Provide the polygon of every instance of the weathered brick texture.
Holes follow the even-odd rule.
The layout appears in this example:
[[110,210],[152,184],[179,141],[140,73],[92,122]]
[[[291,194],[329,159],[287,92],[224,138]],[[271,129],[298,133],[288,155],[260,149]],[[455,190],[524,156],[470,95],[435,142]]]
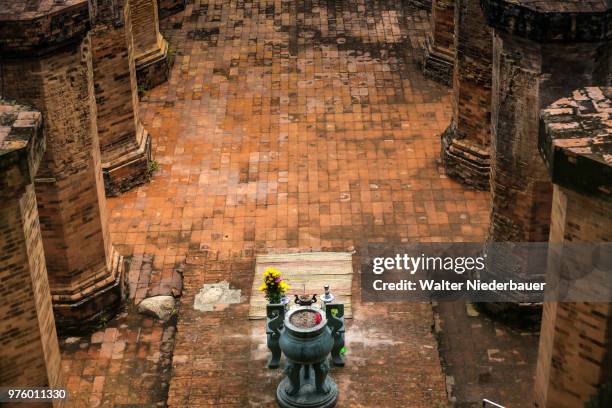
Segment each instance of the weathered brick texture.
[[45,52],[51,52],[55,49],[62,46],[67,42],[79,41],[89,30],[89,12],[87,0],[67,0],[61,3],[57,3],[52,0],[29,1],[25,0],[0,0],[0,55],[6,57],[17,54],[30,57],[34,54]]
[[[541,331],[534,399],[536,407],[566,408],[581,407],[597,394],[600,386],[610,381],[609,361],[612,348],[610,333],[612,326],[612,303],[566,303],[546,302],[544,306]],[[612,201],[590,196],[556,185],[554,187],[551,233],[550,238],[551,242],[612,242]]]
[[1,61],[2,92],[5,97],[28,103],[41,111],[44,118],[44,129],[47,140],[47,149],[35,182],[41,228],[56,322],[62,329],[81,328],[107,314],[114,313],[121,304],[124,285],[123,262],[112,246],[107,226],[106,207],[101,169],[92,74],[91,46],[90,37],[71,39],[51,52],[45,51],[44,44],[32,45],[40,56],[29,58],[6,58]]
[[[557,101],[542,112],[542,131],[540,137],[540,148],[554,183],[550,241],[555,243],[570,242],[612,242],[612,149],[612,129],[609,119],[612,114],[612,88],[588,88],[575,91],[572,96]],[[612,326],[612,303],[563,303],[547,302],[544,307],[535,388],[535,403],[537,407],[568,408],[582,406],[597,394],[600,386],[612,379],[609,365],[612,348],[610,333]]]
[[611,324],[612,312],[611,303],[568,303],[546,302],[543,309],[543,314],[535,386],[534,407],[566,408],[583,407],[585,403],[597,395],[599,386],[606,381],[602,378],[607,368],[602,357],[610,353],[610,341],[608,331]]
[[442,137],[442,159],[447,175],[457,179],[468,185],[481,190],[489,190],[490,152],[491,79],[492,63],[492,31],[487,24],[478,0],[457,0],[455,11],[455,45],[456,51],[453,78],[453,121]]
[[432,0],[431,25],[431,32],[427,33],[423,66],[423,71],[425,75],[441,83],[451,86],[453,73],[454,56],[455,52],[454,37],[455,0]]
[[[575,42],[561,38],[549,43],[542,43],[514,35],[523,31],[506,31],[507,27],[497,21],[498,15],[488,14],[489,24],[496,26],[493,47],[492,138],[491,198],[492,202],[491,223],[489,239],[493,241],[544,241],[548,240],[552,187],[546,170],[537,150],[539,110],[576,88],[596,84],[609,76],[609,67],[599,56],[606,44],[602,42]],[[488,3],[502,4],[497,1],[482,0],[486,12]],[[552,19],[559,18],[556,13],[551,12],[544,16]],[[526,25],[527,21],[518,20],[513,24]],[[508,2],[508,7],[513,8],[516,2]],[[579,25],[576,30],[590,29]],[[578,23],[589,19],[573,19]]]
[[[0,197],[2,204],[0,208],[0,315],[2,319],[0,323],[0,386],[19,386],[24,387],[47,386],[58,388],[64,387],[60,363],[60,356],[39,224],[36,198],[34,190],[33,179],[43,155],[45,144],[40,113],[25,107],[0,100]],[[25,404],[2,404],[18,407]],[[58,400],[53,406],[63,406]],[[46,407],[51,404],[39,404]]]
[[115,0],[89,0],[89,13],[91,26],[95,26],[96,24],[113,23],[119,25],[123,24],[123,17],[121,12],[124,2],[123,0],[119,1]]
[[159,22],[157,0],[128,0],[131,11],[132,28],[138,84],[146,89],[152,88],[164,82],[168,79],[169,72],[168,57],[168,44],[159,31]]
[[560,99],[541,112],[541,130],[539,138],[539,149],[551,176],[552,182],[587,195],[607,197],[612,194],[612,160],[609,155],[612,150],[612,129],[609,120],[612,115],[612,88],[589,87],[572,92],[571,96]]
[[[140,122],[138,115],[138,93],[134,57],[130,8],[126,4],[125,8],[117,7],[115,12],[102,14],[110,17],[98,18],[92,32],[92,57],[94,85],[97,108],[97,122],[106,195],[116,195],[148,180],[151,143],[149,135]],[[100,4],[99,9],[105,9]]]

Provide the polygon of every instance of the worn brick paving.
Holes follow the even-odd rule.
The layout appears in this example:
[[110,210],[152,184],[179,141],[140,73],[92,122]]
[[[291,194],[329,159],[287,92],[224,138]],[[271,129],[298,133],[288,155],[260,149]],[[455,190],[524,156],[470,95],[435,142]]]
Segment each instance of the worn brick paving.
[[539,328],[527,323],[509,325],[494,319],[484,313],[467,314],[465,302],[441,302],[437,307],[438,320],[440,330],[437,334],[440,355],[443,362],[445,374],[451,378],[451,398],[463,407],[481,407],[483,397],[512,408],[525,408],[534,407],[532,398],[539,339]]
[[[276,1],[196,0],[185,12],[164,22],[175,62],[169,83],[148,92],[141,103],[141,118],[153,137],[155,159],[160,166],[151,183],[109,201],[113,241],[124,254],[133,255],[129,283],[135,300],[175,289],[182,290],[168,402],[173,407],[228,406],[273,406],[274,390],[281,372],[263,369],[266,356],[261,323],[246,320],[255,253],[288,250],[357,250],[366,242],[455,241],[481,241],[487,228],[488,194],[468,190],[445,177],[438,162],[439,137],[451,118],[450,92],[423,78],[417,65],[426,21],[418,11],[403,10],[400,0],[312,1]],[[362,304],[355,279],[355,318],[348,324],[348,366],[332,372],[341,390],[341,406],[435,407],[446,400],[436,341],[431,333],[432,311],[428,304]],[[130,312],[90,338],[63,347],[70,388],[83,401],[91,398],[90,387],[97,388],[92,405],[151,404],[164,402],[162,350],[173,332]],[[243,291],[243,302],[213,313],[194,312],[192,299],[202,284],[224,280]],[[116,342],[125,342],[125,350],[114,349]]]

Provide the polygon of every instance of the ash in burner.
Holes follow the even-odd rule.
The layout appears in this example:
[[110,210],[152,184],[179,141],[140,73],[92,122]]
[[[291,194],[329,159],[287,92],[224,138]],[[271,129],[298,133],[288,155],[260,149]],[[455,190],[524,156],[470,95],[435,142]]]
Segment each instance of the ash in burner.
[[294,313],[290,318],[290,322],[295,326],[301,328],[310,328],[314,327],[321,322],[321,316],[318,312],[310,310],[304,310]]

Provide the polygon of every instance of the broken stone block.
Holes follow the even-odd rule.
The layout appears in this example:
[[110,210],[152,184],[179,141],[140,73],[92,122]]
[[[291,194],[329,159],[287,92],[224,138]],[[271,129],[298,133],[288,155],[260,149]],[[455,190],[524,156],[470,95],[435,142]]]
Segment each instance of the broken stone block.
[[171,318],[175,310],[175,299],[171,296],[156,296],[147,298],[141,301],[138,306],[138,312],[142,314],[152,316],[165,322]]

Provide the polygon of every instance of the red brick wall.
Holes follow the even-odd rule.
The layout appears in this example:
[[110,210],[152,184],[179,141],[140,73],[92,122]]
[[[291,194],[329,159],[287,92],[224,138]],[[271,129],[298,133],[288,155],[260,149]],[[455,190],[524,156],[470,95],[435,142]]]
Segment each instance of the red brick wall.
[[[607,368],[606,358],[612,351],[609,335],[610,325],[612,321],[612,303],[561,303],[547,302],[544,306],[535,388],[535,401],[537,407],[565,408],[582,407],[597,391],[597,386],[604,382]],[[550,242],[612,242],[612,203],[599,199],[592,198],[555,185],[554,191]]]
[[63,383],[63,379],[60,362],[61,363],[54,316],[51,301],[51,296],[48,278],[45,266],[45,261],[37,210],[37,205],[34,188],[30,185],[21,201],[24,230],[27,244],[29,268],[31,272],[33,297],[36,304],[39,331],[41,339],[41,344],[45,360],[48,383],[50,387],[61,388]]
[[494,241],[531,241],[542,242],[548,240],[552,189],[548,173],[538,150],[539,110],[557,99],[570,93],[574,89],[591,84],[596,70],[595,59],[597,44],[581,43],[540,44],[496,31],[493,45],[492,114],[491,222],[489,238]]
[[479,190],[489,190],[490,162],[490,130],[492,51],[492,31],[488,26],[478,0],[457,0],[455,11],[455,55],[453,67],[453,119],[450,125],[442,135],[441,158],[447,175]]
[[451,87],[452,83],[455,45],[454,34],[455,6],[455,0],[433,0],[431,16],[431,30],[426,34],[425,45],[425,50],[423,64],[423,72],[426,76],[446,85]]
[[461,139],[467,139],[486,148],[490,143],[491,78],[492,72],[492,31],[488,26],[478,0],[458,0],[456,9],[455,22],[455,40],[456,54],[453,84],[454,106],[454,115],[457,137]]
[[93,74],[97,107],[97,123],[101,153],[103,162],[114,160],[121,156],[127,151],[131,151],[137,149],[141,142],[135,137],[141,134],[136,132],[138,121],[138,100],[135,65],[134,64],[130,10],[127,6],[123,11],[125,15],[125,25],[117,27],[110,23],[97,25],[92,31],[92,54]]
[[159,43],[160,39],[158,14],[157,5],[157,0],[129,0],[131,11],[132,28],[135,52],[136,59],[151,51],[159,49]]
[[433,0],[432,5],[431,21],[433,42],[435,46],[436,51],[445,54],[451,59],[453,58],[455,49],[454,38],[455,0]]
[[[40,114],[18,106],[0,104],[0,149],[3,153],[0,157],[0,172],[2,179],[0,186],[0,267],[0,386],[38,387],[47,386],[61,388],[63,384],[59,350],[37,210],[37,204],[33,183],[33,177],[40,163],[44,150],[44,141]],[[7,146],[1,144],[8,138],[16,137]],[[24,136],[28,136],[27,143],[20,144]],[[19,133],[12,133],[13,122]]]
[[[40,332],[38,328],[37,306],[33,296],[35,292],[32,278],[46,276],[46,272],[44,262],[33,262],[38,269],[30,271],[29,255],[38,260],[43,256],[42,245],[33,241],[31,236],[26,236],[25,225],[29,214],[22,214],[22,209],[30,210],[37,201],[30,186],[29,194],[7,201],[0,208],[0,250],[2,254],[0,272],[0,313],[2,317],[0,336],[1,351],[0,368],[0,385],[17,385],[44,386],[48,384],[48,380]],[[21,306],[16,308],[17,303]]]
[[73,301],[83,296],[82,290],[100,280],[108,278],[111,244],[107,227],[106,204],[100,162],[100,157],[96,124],[96,107],[94,99],[91,58],[91,45],[88,36],[82,43],[69,46],[43,58],[33,59],[14,59],[3,61],[3,78],[6,95],[15,99],[25,101],[41,110],[44,117],[44,127],[47,138],[47,150],[36,180],[36,190],[43,239],[51,289],[55,303],[60,300]]

